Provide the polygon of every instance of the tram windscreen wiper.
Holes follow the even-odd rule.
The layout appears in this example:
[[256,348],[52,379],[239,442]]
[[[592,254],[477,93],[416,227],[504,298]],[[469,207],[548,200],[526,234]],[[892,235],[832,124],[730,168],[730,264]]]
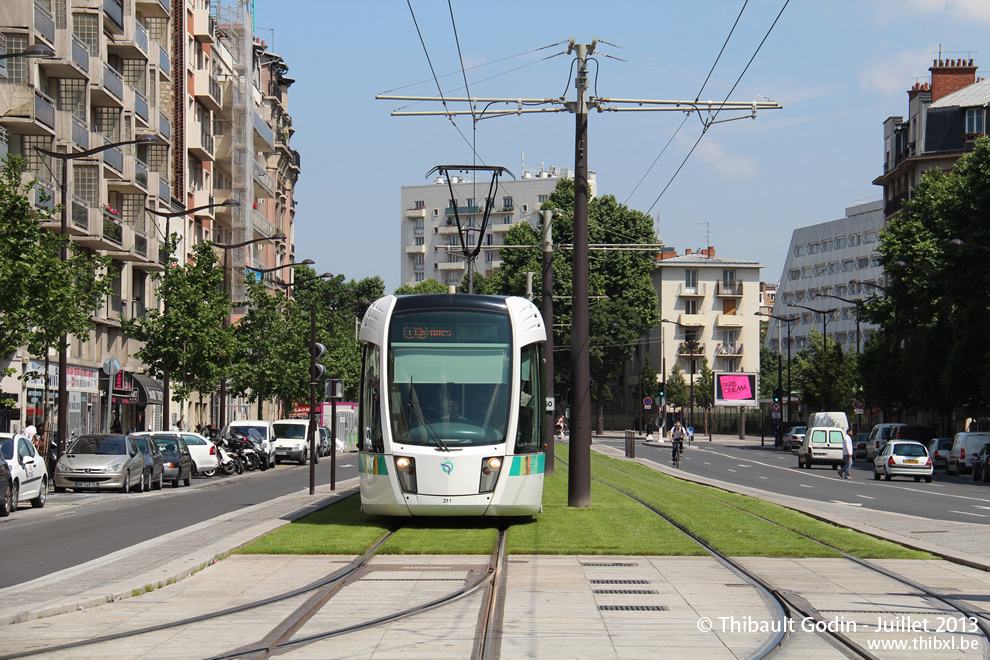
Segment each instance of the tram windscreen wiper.
[[413,400],[415,397],[413,387],[412,378],[410,378],[410,400],[408,404],[411,410],[415,411],[421,423],[427,430],[427,434],[437,445],[441,451],[449,452],[449,449],[442,440],[439,435],[426,419],[421,410],[421,407],[418,402]]

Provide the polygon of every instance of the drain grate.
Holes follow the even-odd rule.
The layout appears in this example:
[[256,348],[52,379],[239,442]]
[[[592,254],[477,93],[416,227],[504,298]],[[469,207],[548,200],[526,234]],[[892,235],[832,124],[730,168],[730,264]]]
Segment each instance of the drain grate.
[[636,563],[620,563],[617,562],[613,563],[581,563],[580,566],[595,567],[636,567],[639,565]]
[[638,584],[650,584],[650,580],[626,579],[594,579],[589,581],[592,585],[616,585],[621,584],[625,585]]
[[602,590],[593,590],[593,593],[599,595],[645,595],[658,594],[658,591],[654,590],[636,590],[604,589]]
[[598,607],[598,611],[669,611],[668,606],[656,605],[602,605]]

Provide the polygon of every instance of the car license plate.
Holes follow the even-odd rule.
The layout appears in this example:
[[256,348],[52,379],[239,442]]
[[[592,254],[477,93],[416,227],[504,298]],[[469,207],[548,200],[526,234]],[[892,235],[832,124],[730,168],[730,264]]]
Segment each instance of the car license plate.
[[98,487],[98,484],[94,482],[75,482],[75,488],[94,488]]
[[918,460],[914,459],[905,459],[904,462],[906,464],[917,464],[918,462]]

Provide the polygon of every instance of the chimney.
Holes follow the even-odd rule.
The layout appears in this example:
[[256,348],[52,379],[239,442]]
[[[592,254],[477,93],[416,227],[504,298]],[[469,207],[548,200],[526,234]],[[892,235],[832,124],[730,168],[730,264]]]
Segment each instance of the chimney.
[[931,89],[931,99],[933,103],[976,82],[976,71],[978,67],[973,65],[973,60],[943,60],[939,59],[934,61],[930,71],[932,76]]
[[927,82],[923,83],[917,83],[908,91],[909,97],[909,101],[922,94],[930,92],[930,84]]
[[712,246],[708,246],[707,250],[705,252],[706,256],[710,258],[714,258],[715,256],[715,248]]
[[692,253],[692,249],[685,249],[685,256],[693,254]]

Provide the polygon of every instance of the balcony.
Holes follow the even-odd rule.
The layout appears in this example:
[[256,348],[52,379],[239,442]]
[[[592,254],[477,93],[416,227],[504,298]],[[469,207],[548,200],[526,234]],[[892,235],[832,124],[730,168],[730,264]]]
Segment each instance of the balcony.
[[411,208],[406,210],[406,217],[410,219],[426,219],[426,208]]
[[49,45],[54,46],[56,42],[55,23],[52,14],[39,4],[34,4],[35,14],[34,21],[34,25],[37,35],[42,37],[47,41]]
[[89,129],[85,122],[74,116],[71,119],[71,134],[73,143],[77,145],[83,151],[90,149],[90,140],[91,134]]
[[139,10],[146,16],[161,18],[169,18],[171,14],[170,4],[169,0],[135,0],[135,8]]
[[682,326],[699,327],[704,327],[706,318],[703,314],[696,314],[682,313],[679,316],[678,321]]
[[252,220],[255,231],[262,236],[271,237],[275,232],[275,227],[266,217],[255,209],[252,209]]
[[149,122],[149,105],[145,96],[139,92],[135,90],[134,95],[134,112],[135,116],[144,127],[150,127]]
[[458,235],[458,229],[456,224],[447,225],[438,227],[438,233],[441,235]]
[[721,297],[743,297],[743,282],[739,281],[720,281],[716,283],[716,296]]
[[253,170],[255,185],[255,196],[259,198],[267,198],[274,197],[276,188],[275,180],[267,171],[264,166],[256,161],[253,162]]
[[459,271],[464,270],[466,266],[465,262],[461,261],[454,262],[446,262],[437,264],[438,270],[445,271]]
[[122,0],[103,0],[104,17],[107,19],[104,23],[104,27],[110,35],[122,35],[124,30],[124,10]]
[[[479,214],[481,210],[479,206],[466,206],[464,207],[457,207],[456,211],[457,217],[475,214]],[[449,207],[444,210],[444,215],[454,217],[455,215],[455,210],[453,207]]]
[[4,159],[8,156],[9,141],[8,130],[0,125],[0,158]]
[[204,161],[214,161],[214,137],[210,134],[209,123],[193,122],[189,122],[186,134],[187,144],[187,148],[192,155]]
[[118,55],[121,59],[148,60],[150,39],[146,28],[136,20],[125,22],[124,30],[119,36],[115,36],[112,42],[107,43],[108,52]]
[[109,212],[105,208],[103,211],[103,234],[104,240],[114,245],[123,246],[123,226],[118,215]]
[[71,204],[71,216],[69,224],[70,233],[79,233],[86,234],[89,232],[90,222],[89,218],[90,210],[85,200],[79,197],[74,195]]
[[744,326],[745,322],[743,316],[735,314],[719,314],[716,318],[716,327],[723,327],[740,328]]
[[159,115],[159,121],[158,132],[165,142],[171,142],[171,122],[165,114],[160,112]]
[[123,107],[124,103],[124,84],[122,75],[107,63],[104,63],[101,82],[96,83],[91,80],[90,84],[92,105]]
[[[109,178],[113,178],[117,179],[122,178],[124,167],[124,156],[121,147],[115,147],[101,152],[100,155],[106,169],[104,171],[105,176]],[[109,144],[110,140],[105,140],[105,143]]]
[[404,247],[405,254],[419,254],[426,255],[426,245],[408,245]]
[[7,105],[7,109],[0,118],[0,124],[8,128],[11,133],[54,136],[56,128],[56,114],[54,100],[27,84],[11,83],[9,81],[0,87],[0,107]]
[[209,71],[201,70],[193,71],[193,93],[197,100],[205,107],[214,112],[221,112],[223,105],[222,88],[219,82],[211,75]]
[[215,42],[216,36],[216,23],[208,8],[197,8],[193,9],[191,31],[194,37],[198,42],[211,44]]
[[715,355],[719,357],[730,358],[741,358],[743,355],[743,344],[739,343],[721,343],[716,346],[716,351]]
[[706,294],[706,283],[701,283],[694,286],[689,286],[684,283],[678,285],[677,296],[684,297],[704,297]]
[[677,350],[677,354],[680,356],[702,356],[706,354],[706,345],[701,342],[684,341],[679,344]]
[[34,187],[30,196],[32,202],[35,207],[53,211],[55,204],[55,188],[51,183],[36,178],[34,182]]
[[[80,79],[89,77],[90,57],[86,46],[79,38],[64,31],[60,31],[57,36],[56,57],[43,59],[38,61],[39,65],[49,78],[67,78]],[[64,53],[71,53],[70,59],[64,58]]]
[[266,146],[269,148],[258,148],[257,151],[270,152],[275,150],[275,146],[274,133],[272,129],[259,114],[254,113],[254,130],[255,134],[263,143],[260,147]]

